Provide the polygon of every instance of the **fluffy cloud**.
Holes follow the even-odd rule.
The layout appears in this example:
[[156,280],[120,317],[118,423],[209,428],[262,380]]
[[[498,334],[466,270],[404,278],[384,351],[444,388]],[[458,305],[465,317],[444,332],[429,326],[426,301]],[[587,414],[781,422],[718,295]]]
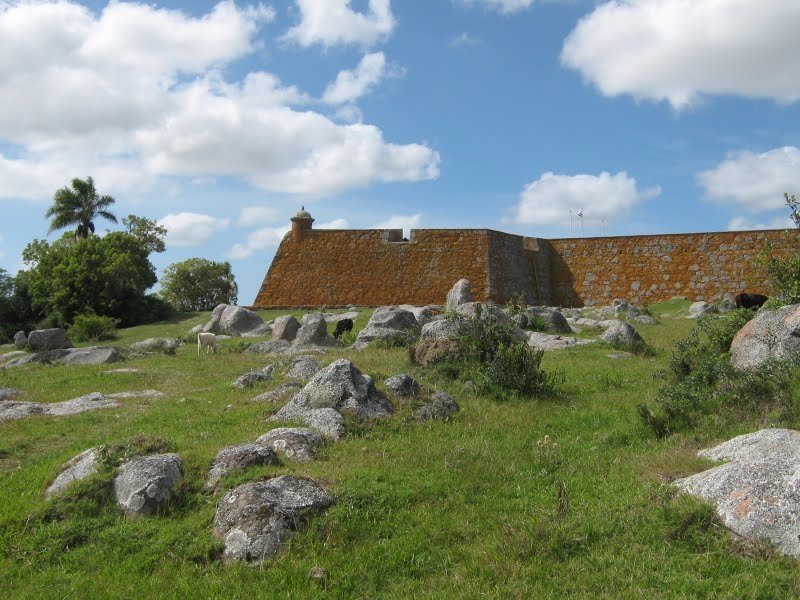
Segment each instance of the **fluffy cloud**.
[[279,216],[279,212],[275,207],[259,206],[253,207],[246,207],[242,209],[238,220],[238,224],[244,226],[249,226],[261,224],[276,220]]
[[322,101],[329,104],[342,104],[353,102],[373,89],[386,77],[399,76],[401,70],[394,68],[387,68],[385,57],[382,51],[365,55],[357,66],[355,70],[344,70],[339,72],[335,80],[326,89],[323,94]]
[[727,229],[731,231],[741,231],[771,229],[777,229],[794,228],[794,223],[787,215],[773,218],[766,222],[757,222],[742,216],[731,219],[728,224]]
[[757,98],[769,98],[782,102],[792,102],[800,98],[800,40],[795,27],[800,20],[800,4],[795,0],[771,0],[767,2],[752,0],[733,0],[706,2],[687,0],[616,0],[602,4],[581,20],[565,41],[561,57],[563,64],[577,70],[606,96],[631,94],[637,98],[668,101],[676,108],[686,107],[706,94],[731,94]]
[[542,225],[562,225],[569,220],[569,210],[576,214],[578,210],[583,209],[583,218],[587,221],[613,220],[633,208],[638,203],[661,193],[658,187],[640,190],[635,179],[629,177],[625,171],[612,175],[604,171],[598,175],[579,174],[574,176],[545,173],[537,180],[527,185],[520,195],[520,200],[515,210],[514,222],[521,224]]
[[411,215],[392,215],[387,219],[372,226],[375,229],[410,229],[419,228],[422,215],[418,213]]
[[368,47],[387,38],[395,28],[396,21],[392,13],[390,0],[369,0],[367,13],[355,12],[350,6],[352,0],[295,0],[300,13],[300,22],[286,33],[286,39],[293,41],[304,47],[320,44],[325,47],[341,44],[357,44]]
[[[226,257],[233,259],[243,259],[248,257],[259,251],[268,250],[276,247],[280,244],[284,237],[291,230],[291,225],[288,224],[276,227],[268,227],[262,228],[249,234],[245,243],[240,243],[236,244],[226,253]],[[346,218],[338,218],[331,221],[320,223],[315,223],[313,227],[316,229],[348,229],[350,225]]]
[[414,181],[438,177],[439,155],[421,144],[397,145],[385,142],[379,128],[365,124],[341,124],[305,107],[309,97],[293,86],[287,86],[271,73],[251,72],[239,81],[226,81],[221,74],[229,63],[254,51],[259,27],[274,16],[266,6],[239,7],[231,1],[220,2],[211,12],[196,19],[181,12],[135,3],[111,2],[98,16],[72,1],[0,3],[0,140],[18,149],[14,155],[0,153],[0,175],[4,183],[0,196],[45,198],[77,173],[92,173],[105,190],[116,191],[155,181],[158,176],[239,177],[271,192],[322,196],[380,181]]
[[191,246],[205,244],[216,231],[227,228],[229,224],[229,219],[214,218],[208,215],[186,212],[175,214],[169,214],[158,220],[158,224],[167,229],[167,243],[176,246]]
[[535,0],[462,0],[463,3],[468,4],[472,4],[481,3],[490,8],[506,14],[524,10],[534,4]]
[[733,204],[754,213],[773,211],[785,206],[784,192],[793,193],[800,190],[800,148],[793,146],[787,146],[759,154],[746,150],[729,153],[725,160],[714,168],[697,174],[697,180],[704,189],[707,199],[722,204]]

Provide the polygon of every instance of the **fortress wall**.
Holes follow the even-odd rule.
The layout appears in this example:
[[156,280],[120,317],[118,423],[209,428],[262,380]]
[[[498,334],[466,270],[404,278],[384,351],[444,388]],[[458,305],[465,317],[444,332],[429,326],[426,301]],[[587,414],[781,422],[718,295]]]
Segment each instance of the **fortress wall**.
[[783,256],[800,253],[800,233],[796,230],[756,231],[560,239],[548,240],[553,250],[551,267],[553,304],[565,306],[599,305],[608,304],[615,298],[624,298],[636,304],[647,304],[665,300],[678,295],[694,300],[717,300],[727,293],[735,294],[745,291],[768,294],[767,284],[754,263],[768,240],[773,244],[775,255]]
[[495,302],[505,304],[513,296],[521,293],[525,295],[527,304],[540,304],[537,288],[534,253],[526,249],[525,239],[521,236],[488,230],[489,258],[489,297]]
[[487,230],[412,230],[410,242],[388,241],[403,238],[400,230],[306,230],[298,241],[287,233],[280,245],[254,303],[259,308],[336,306],[351,305],[375,306],[408,303],[419,305],[444,303],[448,291],[458,279],[465,277],[471,280],[474,298],[481,301],[488,300],[489,279]]

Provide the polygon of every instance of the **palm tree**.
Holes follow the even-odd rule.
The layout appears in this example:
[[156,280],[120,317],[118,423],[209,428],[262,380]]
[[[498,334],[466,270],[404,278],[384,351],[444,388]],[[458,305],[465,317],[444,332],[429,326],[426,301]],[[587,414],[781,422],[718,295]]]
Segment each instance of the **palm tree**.
[[91,176],[84,180],[75,177],[71,183],[71,188],[64,187],[56,191],[53,203],[46,213],[46,217],[52,217],[48,233],[77,224],[76,237],[86,238],[95,232],[94,218],[101,217],[116,223],[118,218],[106,209],[116,201],[111,195],[98,196]]

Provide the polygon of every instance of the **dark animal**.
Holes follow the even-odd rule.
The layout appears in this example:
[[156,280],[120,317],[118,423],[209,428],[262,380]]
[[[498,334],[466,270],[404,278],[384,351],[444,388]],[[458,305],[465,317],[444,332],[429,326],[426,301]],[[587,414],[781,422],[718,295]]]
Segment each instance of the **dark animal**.
[[742,293],[735,296],[735,303],[738,308],[742,308],[759,309],[768,299],[768,297],[760,294],[754,294]]
[[339,339],[343,333],[352,331],[353,327],[353,321],[349,318],[338,321],[335,330],[333,334],[334,338]]

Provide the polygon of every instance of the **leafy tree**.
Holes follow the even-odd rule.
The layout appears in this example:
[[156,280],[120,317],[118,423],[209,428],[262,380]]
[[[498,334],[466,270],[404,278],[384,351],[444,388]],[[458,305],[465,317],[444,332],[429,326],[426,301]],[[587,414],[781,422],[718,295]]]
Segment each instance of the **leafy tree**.
[[100,196],[96,191],[92,177],[87,177],[86,181],[79,178],[72,179],[71,188],[63,187],[56,191],[53,203],[46,213],[47,218],[51,218],[49,232],[77,225],[75,236],[81,238],[86,238],[95,232],[94,218],[101,217],[116,223],[117,217],[106,209],[115,202],[114,197],[107,195]]
[[[777,259],[772,253],[772,247],[768,241],[766,247],[759,260],[762,266],[772,281],[776,294],[775,298],[770,300],[770,305],[775,306],[794,304],[800,302],[800,252]],[[790,217],[799,231],[800,229],[800,204],[793,195],[784,194],[786,203],[790,211]]]
[[192,311],[211,310],[220,303],[233,304],[237,303],[238,289],[233,276],[230,263],[226,262],[215,262],[200,258],[191,258],[184,261],[172,264],[167,267],[161,280],[161,288],[159,295],[176,309],[183,311]]
[[20,272],[16,278],[9,275],[4,269],[0,268],[0,341],[4,342],[10,340],[16,331],[32,329],[33,316],[30,307],[30,301],[27,295],[27,286],[25,272]]
[[166,228],[157,224],[157,222],[143,217],[139,217],[131,214],[123,218],[122,222],[127,232],[137,238],[150,253],[160,253],[165,251],[165,244],[164,239],[167,233]]

